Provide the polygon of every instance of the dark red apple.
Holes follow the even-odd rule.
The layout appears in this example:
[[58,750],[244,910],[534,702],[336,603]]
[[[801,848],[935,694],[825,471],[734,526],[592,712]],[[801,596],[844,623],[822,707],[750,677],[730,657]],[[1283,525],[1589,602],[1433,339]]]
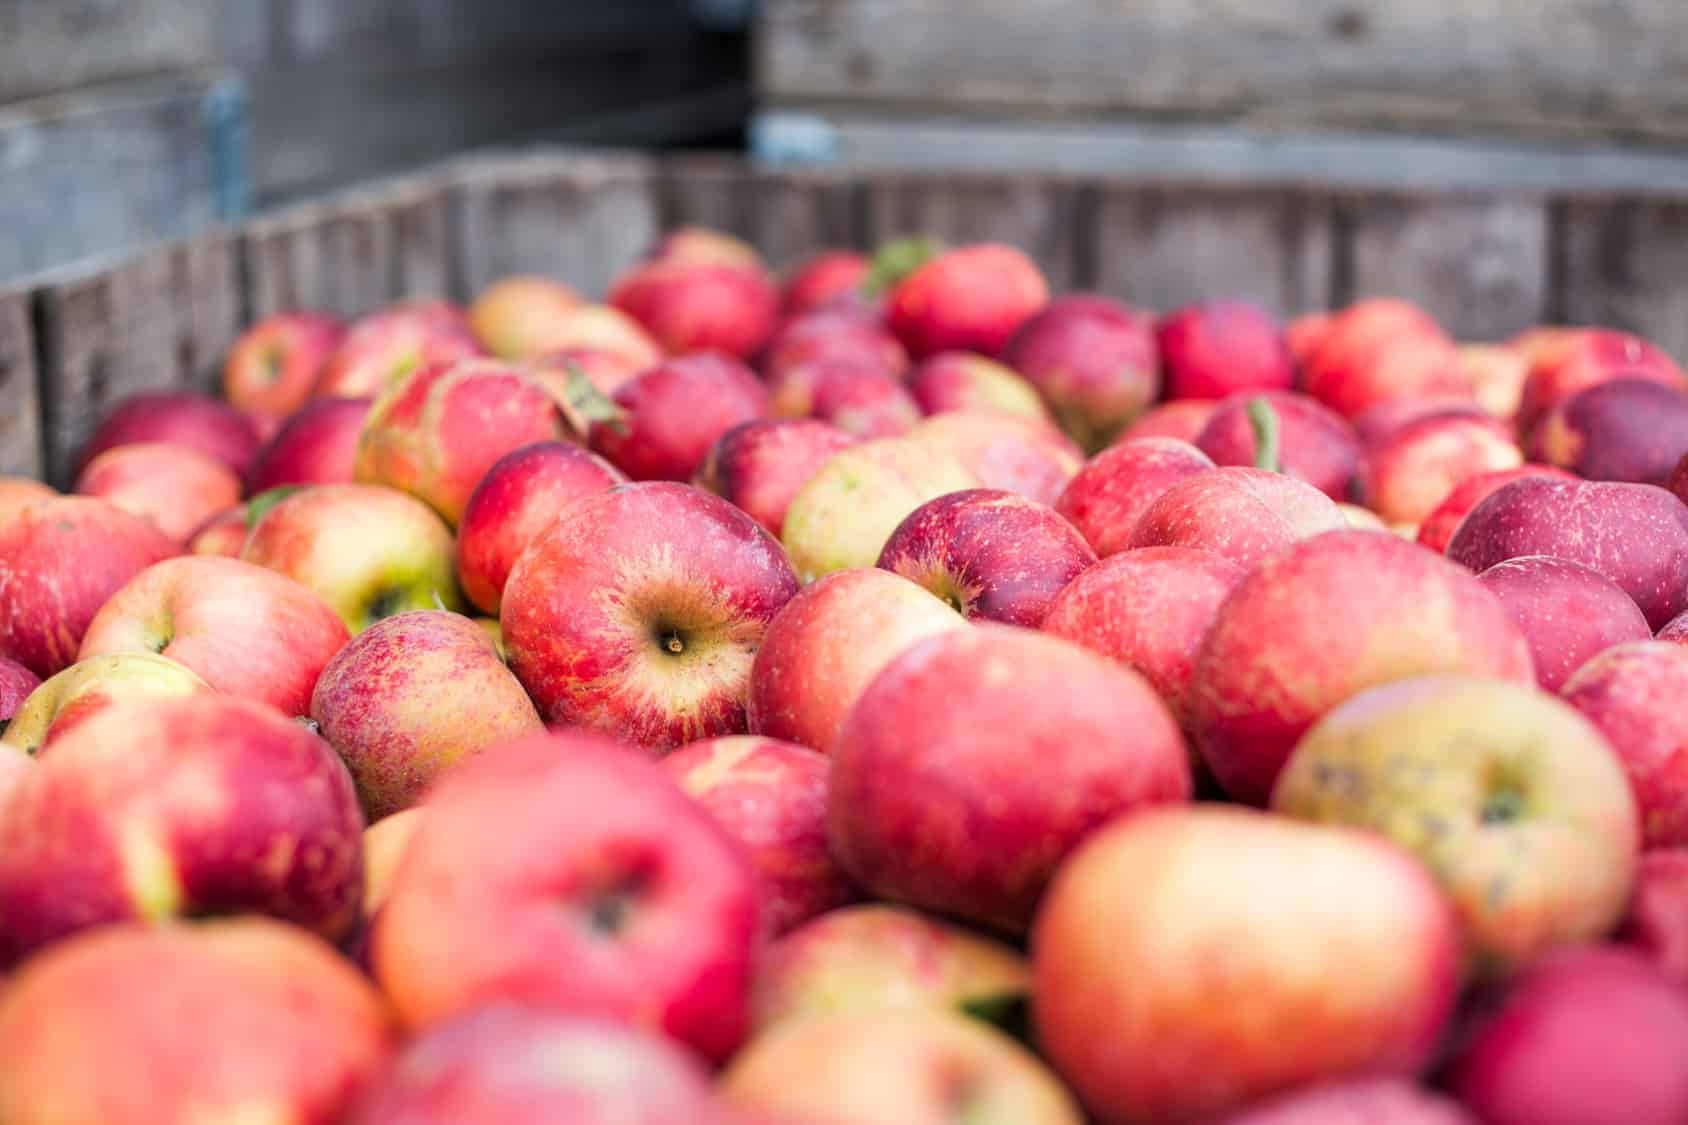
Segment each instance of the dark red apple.
[[353,480],[359,435],[373,400],[368,398],[329,398],[312,401],[288,418],[276,435],[260,450],[247,476],[247,487],[254,495],[282,485],[349,483]]
[[984,243],[941,252],[897,282],[887,296],[886,323],[917,361],[945,351],[962,350],[996,356],[1020,327],[1049,302],[1049,286],[1036,264],[1019,249],[1005,245]]
[[1546,556],[1524,556],[1497,564],[1478,575],[1478,580],[1499,597],[1529,641],[1539,684],[1544,690],[1556,692],[1572,674],[1600,652],[1624,642],[1652,639],[1648,623],[1632,599],[1619,587],[1599,573],[1579,563]]
[[860,289],[866,281],[871,269],[871,262],[864,253],[846,250],[830,250],[814,255],[797,266],[785,279],[783,302],[786,313],[794,317],[827,305]]
[[776,383],[789,369],[823,360],[847,362],[868,366],[898,377],[907,372],[910,358],[902,345],[875,317],[848,311],[820,311],[797,317],[782,327],[771,341],[761,363],[761,370],[771,383]]
[[1361,446],[1352,426],[1312,398],[1288,391],[1236,395],[1219,405],[1194,443],[1219,466],[1254,466],[1259,464],[1254,414],[1261,410],[1260,402],[1270,409],[1277,429],[1276,464],[1263,466],[1308,483],[1336,501],[1348,499],[1350,484],[1360,464]]
[[1679,983],[1688,984],[1688,848],[1660,848],[1644,851],[1641,856],[1630,908],[1621,936],[1626,943],[1640,950],[1661,970]]
[[1262,309],[1242,302],[1217,302],[1186,307],[1166,316],[1156,330],[1168,399],[1220,400],[1238,392],[1287,391],[1294,383],[1295,365],[1280,324]]
[[1664,642],[1643,640],[1611,647],[1586,663],[1562,686],[1563,697],[1602,731],[1627,771],[1639,807],[1645,847],[1688,847],[1688,723],[1680,704],[1688,690],[1688,648]]
[[1668,385],[1649,380],[1624,377],[1600,383],[1569,396],[1544,416],[1530,435],[1531,458],[1567,469],[1587,479],[1664,484],[1688,447],[1688,382]]
[[1457,484],[1419,526],[1417,541],[1435,551],[1443,554],[1460,524],[1472,509],[1494,492],[1515,480],[1536,476],[1568,480],[1574,479],[1571,475],[1553,467],[1529,463],[1510,469],[1476,474]]
[[774,412],[786,417],[811,417],[825,421],[862,439],[902,435],[922,419],[921,408],[901,382],[876,362],[841,359],[824,359],[787,367],[769,378],[768,388]]
[[780,300],[778,289],[759,267],[733,263],[669,260],[639,265],[616,281],[609,295],[609,304],[637,320],[671,356],[711,351],[724,353],[742,360],[756,355],[767,343],[776,326]]
[[634,480],[691,480],[717,438],[734,426],[770,415],[769,395],[760,380],[740,362],[725,354],[705,353],[667,360],[624,385],[613,397],[623,417],[592,423],[590,446]]
[[1152,317],[1104,296],[1073,293],[1059,298],[1025,324],[1003,350],[1003,360],[1038,389],[1064,429],[1091,454],[1105,447],[1159,396],[1161,387],[1160,364]]
[[909,375],[908,388],[921,409],[928,415],[954,411],[980,411],[1012,414],[1032,420],[1053,423],[1053,418],[1038,392],[1029,382],[1000,362],[978,354],[962,352],[946,352],[927,358]]
[[239,410],[207,395],[186,391],[154,391],[131,395],[111,409],[82,449],[76,468],[78,473],[99,454],[120,445],[141,442],[165,442],[188,446],[225,464],[243,478],[262,442],[251,420]]
[[786,510],[794,496],[834,454],[858,442],[857,438],[828,423],[810,419],[765,419],[741,423],[719,436],[698,471],[696,483],[746,511],[776,538],[782,534]]
[[1077,527],[1100,557],[1108,557],[1130,548],[1137,522],[1151,504],[1173,484],[1215,467],[1211,459],[1190,443],[1170,438],[1147,438],[1121,442],[1096,455],[1068,483],[1055,502],[1055,509]]
[[1523,387],[1517,417],[1518,433],[1527,440],[1541,420],[1559,404],[1579,392],[1597,384],[1618,379],[1643,379],[1681,390],[1685,377],[1673,359],[1658,347],[1633,334],[1609,329],[1552,329],[1538,343],[1528,348],[1530,370]]

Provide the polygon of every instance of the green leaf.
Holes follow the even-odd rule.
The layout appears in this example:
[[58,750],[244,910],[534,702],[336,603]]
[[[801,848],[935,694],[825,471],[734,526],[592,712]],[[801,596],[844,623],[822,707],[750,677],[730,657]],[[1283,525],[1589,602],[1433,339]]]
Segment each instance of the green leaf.
[[918,235],[899,238],[882,244],[875,252],[868,275],[863,284],[862,293],[868,298],[875,299],[883,295],[913,273],[943,252],[945,246],[936,239]]
[[565,360],[564,365],[566,376],[559,402],[559,406],[576,432],[584,436],[592,424],[603,424],[623,435],[627,434],[627,411],[596,387],[579,364],[571,360]]

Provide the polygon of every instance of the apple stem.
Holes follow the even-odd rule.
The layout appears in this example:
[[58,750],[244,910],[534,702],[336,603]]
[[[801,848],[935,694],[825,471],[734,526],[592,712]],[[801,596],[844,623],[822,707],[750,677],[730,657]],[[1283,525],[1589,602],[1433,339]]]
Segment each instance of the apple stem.
[[602,423],[624,435],[627,431],[626,411],[612,399],[597,388],[578,363],[569,360],[564,362],[565,382],[562,394],[555,397],[559,407],[571,427],[584,439],[593,423]]
[[274,487],[250,498],[247,503],[246,528],[248,535],[252,531],[269,511],[286,498],[306,487],[298,484],[287,484]]
[[1246,409],[1253,430],[1255,449],[1255,467],[1271,472],[1281,472],[1279,419],[1275,410],[1265,397],[1256,397],[1249,402]]
[[942,252],[943,246],[938,240],[925,236],[906,236],[881,244],[874,254],[867,277],[862,286],[862,294],[869,299],[877,299]]

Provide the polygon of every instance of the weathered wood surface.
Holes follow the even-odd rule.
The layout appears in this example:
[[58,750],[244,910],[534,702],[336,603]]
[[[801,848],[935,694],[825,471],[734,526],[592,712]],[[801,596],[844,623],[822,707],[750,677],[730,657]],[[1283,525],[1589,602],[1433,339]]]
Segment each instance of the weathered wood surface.
[[1149,113],[1251,120],[1271,125],[1366,124],[1563,135],[1609,135],[1678,140],[1688,137],[1688,6],[1677,0],[1428,0],[1391,4],[1353,0],[1206,0],[1200,3],[1130,3],[1118,0],[763,0],[759,43],[759,91],[770,102],[968,110],[979,115]]
[[740,160],[718,156],[674,156],[663,161],[660,183],[660,214],[664,228],[691,223],[733,231],[754,245],[776,270],[783,270],[821,249],[863,247],[868,236],[863,227],[865,198],[859,178],[842,171],[819,169],[790,170],[753,170]]
[[44,471],[40,428],[41,420],[36,347],[33,333],[31,295],[23,289],[0,290],[0,405],[0,475],[42,476]]
[[1614,198],[1574,200],[1562,205],[1561,262],[1563,292],[1559,297],[1566,320],[1602,324],[1635,330],[1656,341],[1681,362],[1688,362],[1688,199],[1672,201]]
[[212,64],[217,54],[222,0],[3,0],[0,4],[0,102],[159,71]]

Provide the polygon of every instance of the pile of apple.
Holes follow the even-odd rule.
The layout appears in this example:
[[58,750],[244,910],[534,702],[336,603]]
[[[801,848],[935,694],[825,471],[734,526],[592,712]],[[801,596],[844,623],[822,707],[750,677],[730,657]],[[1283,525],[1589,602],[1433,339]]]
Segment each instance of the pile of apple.
[[1505,344],[1461,346],[1411,304],[1375,299],[1283,326],[1252,306],[1215,302],[1157,317],[1100,295],[1058,295],[1016,249],[897,241],[873,256],[825,252],[778,281],[748,245],[694,227],[671,233],[597,305],[550,279],[508,278],[466,308],[409,302],[352,323],[295,311],[255,325],[228,358],[224,401],[190,393],[143,393],[114,408],[83,451],[73,496],[15,478],[0,488],[0,1115],[5,1124],[1077,1125],[1685,1125],[1688,1101],[1688,384],[1659,348],[1612,329],[1541,328]]

